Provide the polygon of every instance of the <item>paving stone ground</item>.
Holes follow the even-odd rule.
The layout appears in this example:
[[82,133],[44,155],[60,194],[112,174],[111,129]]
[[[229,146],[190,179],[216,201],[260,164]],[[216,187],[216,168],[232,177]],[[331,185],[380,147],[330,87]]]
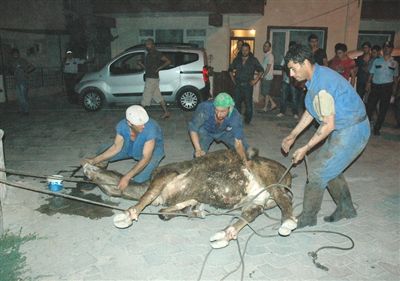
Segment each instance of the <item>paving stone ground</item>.
[[[116,229],[112,223],[112,215],[119,212],[105,213],[99,219],[82,216],[91,206],[83,204],[74,207],[74,214],[63,213],[61,208],[68,208],[68,202],[49,201],[49,196],[9,187],[3,207],[5,228],[17,233],[22,227],[22,234],[37,233],[41,239],[28,242],[21,247],[27,259],[26,279],[30,277],[39,280],[197,280],[206,256],[210,249],[208,240],[211,235],[227,226],[231,222],[231,217],[213,216],[202,219],[177,218],[164,223],[155,216],[142,216],[130,228],[123,230]],[[244,280],[400,280],[400,179],[399,172],[400,130],[392,128],[390,122],[383,128],[381,137],[372,136],[366,150],[345,174],[358,210],[358,218],[330,224],[323,221],[322,217],[331,213],[336,207],[326,191],[317,226],[303,229],[310,232],[294,231],[291,236],[264,238],[257,236],[248,228],[243,229],[238,239],[243,252],[247,239],[251,236],[245,252]],[[124,107],[107,108],[95,113],[86,112],[78,106],[65,104],[64,97],[55,95],[47,98],[33,98],[31,115],[23,117],[17,113],[15,104],[0,105],[0,128],[5,131],[4,147],[7,168],[45,175],[61,173],[68,176],[85,156],[92,156],[100,144],[112,142],[116,123],[124,116]],[[288,165],[291,159],[281,156],[280,143],[297,122],[290,117],[278,118],[271,114],[256,113],[252,124],[244,128],[250,145],[260,149],[260,154]],[[186,129],[192,113],[173,108],[170,120],[160,120],[161,111],[156,107],[149,110],[150,115],[159,122],[164,131],[166,156],[162,164],[191,159],[193,151]],[[228,247],[210,252],[201,280],[219,280],[238,266],[240,262],[236,240],[232,241]],[[308,253],[324,246],[350,247],[350,241],[338,235],[317,232],[317,230],[337,231],[350,236],[355,242],[355,248],[346,252],[328,248],[318,253],[318,261],[329,268],[327,272],[315,267]],[[292,188],[295,196],[296,214],[300,213],[304,184],[306,179],[304,164],[290,171],[295,176]],[[251,226],[264,235],[277,234],[276,220],[261,215]],[[9,176],[8,180],[45,190],[47,184],[41,179],[16,176]],[[97,189],[88,192],[125,209],[133,203],[119,198],[108,198]],[[112,164],[110,168],[125,172],[133,163],[126,161]],[[300,138],[295,147],[305,143],[314,131],[313,126]],[[228,276],[226,280],[241,280],[241,269]],[[51,215],[37,211],[42,205],[54,209]],[[269,217],[280,218],[279,209],[268,210]],[[213,149],[223,149],[224,145],[214,145]],[[156,207],[149,207],[145,211],[157,211]],[[74,188],[74,184],[65,183],[66,187]],[[72,190],[64,188],[63,192],[67,193]]]

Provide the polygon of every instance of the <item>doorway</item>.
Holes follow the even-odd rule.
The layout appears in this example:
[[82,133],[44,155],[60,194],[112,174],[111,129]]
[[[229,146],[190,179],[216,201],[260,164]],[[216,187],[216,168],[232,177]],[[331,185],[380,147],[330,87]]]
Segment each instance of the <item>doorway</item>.
[[255,39],[255,35],[256,33],[254,29],[233,29],[235,30],[231,30],[230,43],[230,47],[229,60],[230,64],[236,57],[240,50],[237,48],[239,40],[250,45],[250,49],[253,54],[254,54]]

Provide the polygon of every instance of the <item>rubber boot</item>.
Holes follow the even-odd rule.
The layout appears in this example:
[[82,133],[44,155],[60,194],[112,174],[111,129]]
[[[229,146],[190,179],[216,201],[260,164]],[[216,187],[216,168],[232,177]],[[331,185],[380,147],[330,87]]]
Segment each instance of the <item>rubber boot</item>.
[[337,207],[333,214],[324,218],[324,221],[329,222],[335,222],[340,220],[344,218],[353,218],[357,216],[357,213],[353,205],[350,192],[346,181],[342,173],[336,178],[332,180],[328,183],[328,190],[330,194],[337,206]]
[[302,228],[306,226],[313,226],[317,224],[317,215],[321,207],[323,196],[325,190],[318,185],[312,183],[308,183],[305,187],[304,193],[303,204],[303,208],[302,212],[298,217],[297,228]]

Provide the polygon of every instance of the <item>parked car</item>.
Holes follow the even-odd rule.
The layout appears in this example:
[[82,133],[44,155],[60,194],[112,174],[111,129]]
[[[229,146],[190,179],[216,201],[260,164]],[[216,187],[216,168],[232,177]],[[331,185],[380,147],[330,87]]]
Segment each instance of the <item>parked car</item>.
[[[142,98],[145,83],[144,79],[144,69],[140,66],[139,62],[144,62],[146,50],[144,45],[137,45],[126,50],[114,58],[97,72],[89,73],[84,76],[75,87],[75,91],[79,96],[81,103],[86,110],[91,111],[98,111],[105,103],[114,104],[139,104]],[[160,90],[164,98],[167,103],[175,103],[184,110],[189,111],[194,110],[200,102],[209,97],[209,85],[207,61],[207,57],[204,49],[187,44],[174,45],[170,44],[156,45],[157,49],[170,59],[171,64],[159,72],[160,80]]]

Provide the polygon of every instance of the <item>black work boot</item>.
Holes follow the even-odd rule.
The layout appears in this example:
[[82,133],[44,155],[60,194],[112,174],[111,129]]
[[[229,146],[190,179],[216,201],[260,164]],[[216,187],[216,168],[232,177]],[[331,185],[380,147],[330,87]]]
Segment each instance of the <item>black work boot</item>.
[[332,180],[328,183],[328,190],[330,194],[337,206],[337,207],[333,214],[324,218],[324,221],[329,222],[335,222],[340,220],[344,218],[353,218],[357,216],[357,213],[353,205],[350,192],[346,181],[342,173],[336,178]]
[[304,193],[303,204],[303,208],[302,212],[298,217],[297,228],[302,228],[306,226],[313,226],[317,224],[317,215],[321,207],[323,196],[325,190],[318,185],[312,183],[308,183],[305,187]]

